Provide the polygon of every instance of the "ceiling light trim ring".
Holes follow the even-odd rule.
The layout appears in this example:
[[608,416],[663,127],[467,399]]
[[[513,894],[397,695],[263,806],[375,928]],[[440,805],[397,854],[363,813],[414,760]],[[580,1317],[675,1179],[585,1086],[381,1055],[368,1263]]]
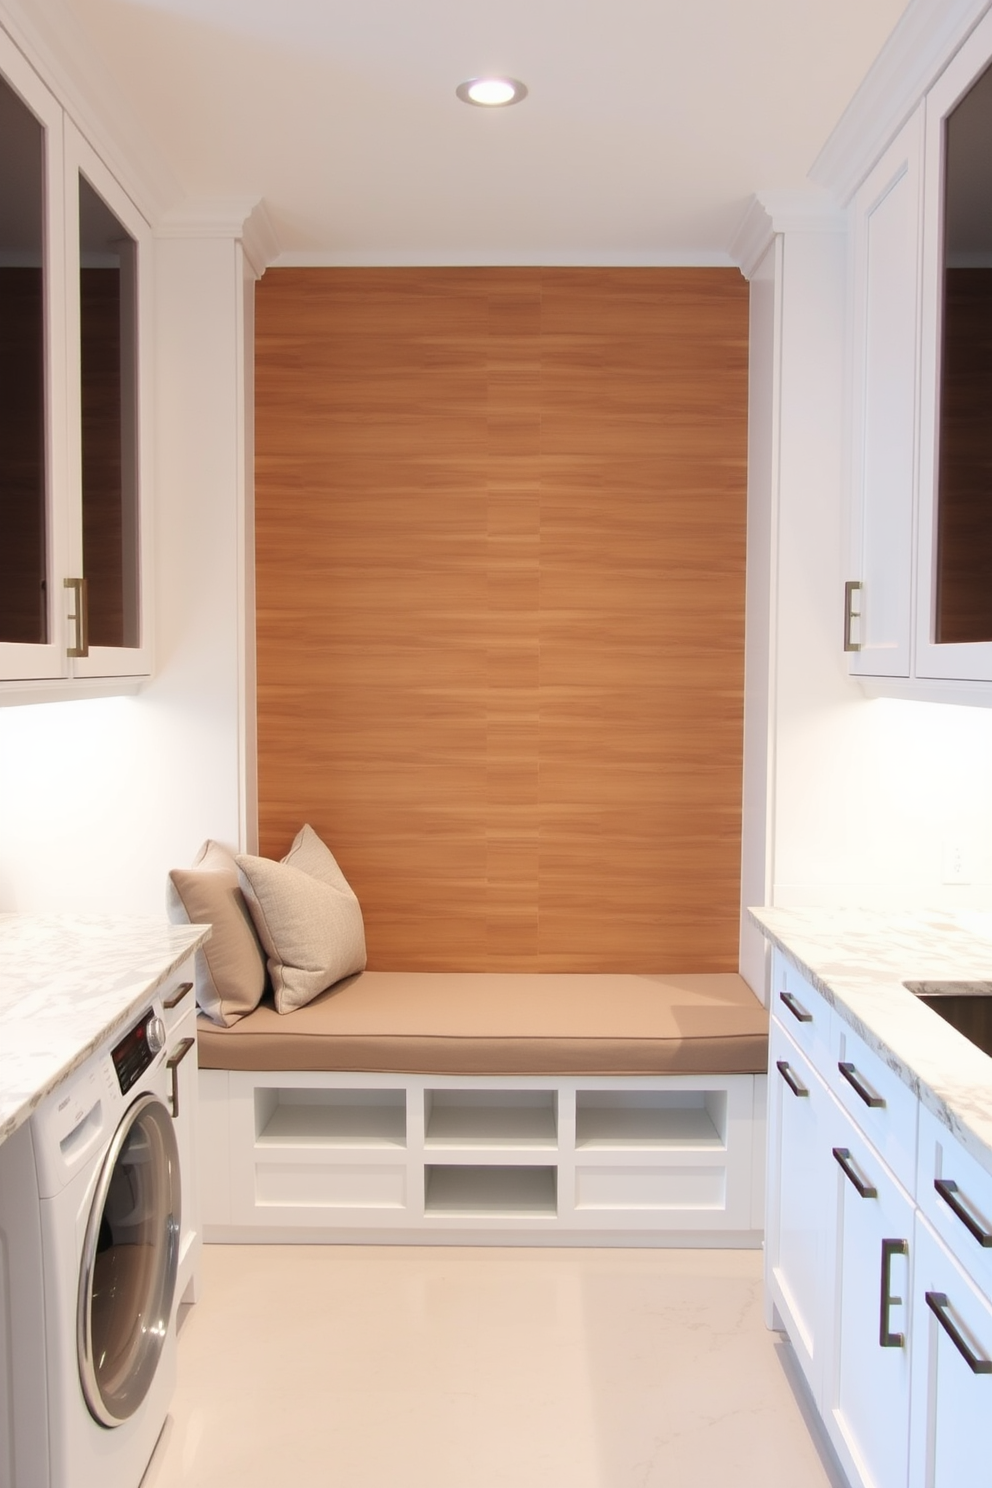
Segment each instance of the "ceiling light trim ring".
[[[459,85],[455,91],[459,99],[474,106],[485,108],[506,107],[520,102],[529,95],[527,87],[517,79],[503,76],[486,76],[469,79]],[[484,90],[489,90],[492,96],[487,97]]]

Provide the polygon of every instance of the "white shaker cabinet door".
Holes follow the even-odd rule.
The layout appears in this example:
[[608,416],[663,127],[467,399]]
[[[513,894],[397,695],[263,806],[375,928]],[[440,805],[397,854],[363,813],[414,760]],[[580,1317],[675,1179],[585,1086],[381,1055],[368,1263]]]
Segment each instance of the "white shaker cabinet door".
[[768,1095],[768,1173],[765,1257],[767,1294],[784,1325],[814,1396],[818,1395],[821,1370],[822,1332],[828,1317],[829,1300],[824,1291],[828,1214],[825,1203],[830,1185],[822,1136],[823,1110],[830,1097],[809,1061],[773,1018],[770,1029],[770,1061]]
[[913,1398],[910,1488],[992,1488],[992,1452],[989,1448],[988,1424],[992,1414],[992,1306],[956,1262],[922,1215],[918,1215],[914,1262]]
[[845,634],[853,674],[906,678],[911,674],[912,605],[917,455],[917,394],[921,216],[922,110],[917,110],[859,190],[852,205],[853,257],[852,473],[853,501],[852,557]]
[[823,1414],[829,1433],[850,1481],[862,1488],[906,1488],[909,1452],[911,1293],[915,1206],[879,1157],[839,1106],[832,1105],[826,1141],[832,1171],[833,1205],[836,1213],[835,1248],[832,1269],[834,1312],[824,1379]]

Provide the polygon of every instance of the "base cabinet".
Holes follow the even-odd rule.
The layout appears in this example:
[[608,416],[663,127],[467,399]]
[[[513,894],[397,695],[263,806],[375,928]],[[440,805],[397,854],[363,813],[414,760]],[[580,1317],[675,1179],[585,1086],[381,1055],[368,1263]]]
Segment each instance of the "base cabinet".
[[871,1488],[906,1488],[908,1460],[910,1413],[910,1355],[914,1204],[844,1112],[830,1111],[827,1139],[833,1165],[832,1192],[828,1206],[835,1228],[832,1292],[835,1300],[828,1344],[829,1366],[824,1386],[823,1406],[830,1436],[850,1479]]
[[832,1179],[823,1156],[826,1149],[819,1137],[824,1125],[827,1090],[807,1058],[774,1020],[770,1032],[768,1203],[765,1243],[769,1295],[788,1333],[811,1390],[817,1395],[821,1384],[822,1296],[828,1232],[826,1201]]
[[821,1419],[851,1488],[992,1488],[992,1458],[985,1439],[992,1408],[992,1176],[909,1091],[827,1001],[775,952],[768,1096],[768,1179],[766,1209],[766,1288],[770,1323],[784,1328],[806,1377]]

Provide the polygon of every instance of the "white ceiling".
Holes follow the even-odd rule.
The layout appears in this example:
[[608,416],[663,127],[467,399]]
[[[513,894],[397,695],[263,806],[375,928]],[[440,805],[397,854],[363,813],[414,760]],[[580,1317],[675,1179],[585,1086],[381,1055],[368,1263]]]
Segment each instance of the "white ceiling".
[[[94,48],[190,197],[265,199],[285,260],[336,263],[609,263],[723,262],[748,201],[755,190],[797,187],[901,13],[905,0],[177,0],[67,0]],[[493,111],[465,106],[454,97],[458,82],[488,72],[516,75],[531,91],[523,104]]]

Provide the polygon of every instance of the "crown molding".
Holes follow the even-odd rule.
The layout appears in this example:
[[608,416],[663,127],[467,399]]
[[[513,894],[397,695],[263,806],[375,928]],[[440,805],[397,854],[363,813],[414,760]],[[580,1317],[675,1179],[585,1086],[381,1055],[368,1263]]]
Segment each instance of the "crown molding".
[[846,205],[878,159],[929,88],[992,6],[992,0],[912,0],[863,80],[813,164],[808,177],[818,185],[831,192],[841,205]]
[[143,128],[118,91],[117,83],[98,55],[73,12],[59,0],[0,0],[0,24],[147,220],[152,224],[183,195],[181,186],[155,142]]
[[264,202],[259,198],[188,199],[169,211],[156,227],[156,238],[234,239],[241,242],[252,269],[259,278],[279,256],[279,242]]
[[814,233],[839,233],[845,231],[845,218],[832,196],[820,188],[812,187],[765,191],[756,194],[751,200],[731,243],[730,253],[745,277],[750,280],[776,234],[791,232]]
[[726,251],[705,249],[695,250],[598,252],[594,250],[578,251],[574,249],[493,251],[488,249],[395,249],[352,251],[320,250],[289,250],[281,252],[270,267],[283,268],[482,267],[563,268],[664,268],[687,267],[732,268],[737,266],[735,259]]

